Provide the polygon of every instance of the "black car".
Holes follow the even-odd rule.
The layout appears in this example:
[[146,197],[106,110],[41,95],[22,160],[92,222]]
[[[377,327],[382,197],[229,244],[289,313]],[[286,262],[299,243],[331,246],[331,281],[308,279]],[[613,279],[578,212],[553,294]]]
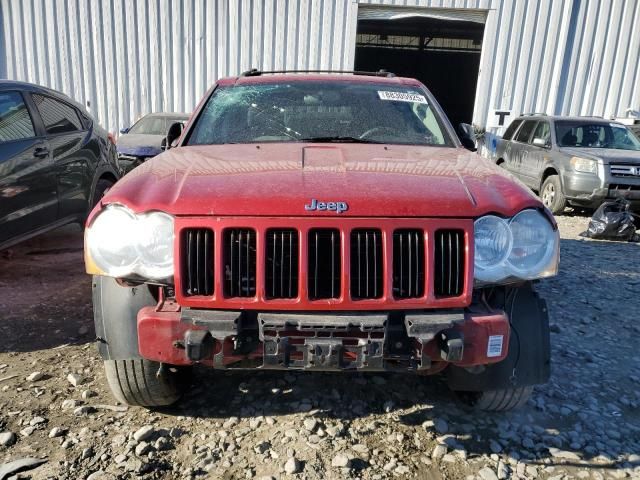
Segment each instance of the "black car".
[[93,206],[120,176],[116,160],[116,148],[110,135],[93,120],[83,107],[62,94],[47,88],[23,82],[0,80],[0,250],[31,237],[68,223],[82,223]]

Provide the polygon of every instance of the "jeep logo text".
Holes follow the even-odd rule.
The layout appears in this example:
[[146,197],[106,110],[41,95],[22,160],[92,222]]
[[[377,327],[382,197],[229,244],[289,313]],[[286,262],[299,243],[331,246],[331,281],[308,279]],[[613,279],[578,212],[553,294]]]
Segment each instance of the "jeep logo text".
[[345,202],[320,202],[315,199],[311,199],[311,204],[305,204],[304,207],[306,211],[334,211],[339,214],[343,212],[348,210],[348,204]]

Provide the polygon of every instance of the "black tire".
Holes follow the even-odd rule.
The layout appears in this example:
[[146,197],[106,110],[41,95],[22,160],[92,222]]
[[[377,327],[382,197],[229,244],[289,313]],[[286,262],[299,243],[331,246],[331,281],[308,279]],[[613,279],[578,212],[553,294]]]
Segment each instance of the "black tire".
[[172,405],[180,399],[188,384],[189,369],[177,368],[165,365],[159,373],[160,364],[146,359],[130,359],[126,360],[104,360],[107,381],[114,396],[121,403],[133,406],[154,407],[159,407]]
[[113,185],[114,183],[107,179],[102,178],[98,180],[94,192],[90,207],[90,211],[96,205]]
[[558,175],[551,175],[546,178],[541,187],[539,195],[543,203],[555,215],[561,215],[567,205],[567,201],[563,193],[559,177]]
[[487,302],[494,310],[503,310],[509,317],[511,331],[508,354],[504,360],[486,366],[482,369],[471,369],[450,365],[447,369],[447,382],[449,387],[463,403],[478,410],[493,411],[503,411],[518,408],[525,404],[531,395],[534,385],[547,382],[550,375],[550,338],[546,303],[537,294],[530,283],[515,287],[495,287],[485,292]]
[[505,411],[522,407],[527,402],[531,395],[533,390],[533,386],[526,386],[522,387],[510,388],[480,392],[459,392],[458,397],[463,403],[476,409],[487,411]]

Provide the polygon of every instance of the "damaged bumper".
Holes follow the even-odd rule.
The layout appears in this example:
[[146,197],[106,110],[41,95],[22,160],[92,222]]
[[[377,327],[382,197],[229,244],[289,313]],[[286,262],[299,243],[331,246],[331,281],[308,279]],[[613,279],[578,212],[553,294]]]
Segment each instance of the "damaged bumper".
[[143,307],[138,314],[137,323],[139,352],[143,358],[173,365],[205,364],[217,368],[246,368],[316,370],[324,371],[359,370],[381,371],[388,370],[411,370],[423,373],[435,373],[450,364],[465,367],[495,363],[507,357],[509,341],[509,319],[505,313],[476,306],[458,310],[438,310],[410,312],[339,313],[333,312],[307,314],[181,309],[175,304],[165,303],[158,307]]

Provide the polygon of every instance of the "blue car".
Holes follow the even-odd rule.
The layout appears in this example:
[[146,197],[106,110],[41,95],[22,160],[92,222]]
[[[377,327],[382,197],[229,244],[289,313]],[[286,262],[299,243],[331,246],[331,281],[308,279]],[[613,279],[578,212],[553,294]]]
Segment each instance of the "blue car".
[[125,128],[120,131],[121,135],[117,141],[118,161],[119,165],[123,172],[128,172],[148,159],[157,155],[162,152],[161,142],[166,136],[168,129],[172,124],[177,122],[186,123],[189,117],[187,113],[152,113],[143,117],[129,128]]

